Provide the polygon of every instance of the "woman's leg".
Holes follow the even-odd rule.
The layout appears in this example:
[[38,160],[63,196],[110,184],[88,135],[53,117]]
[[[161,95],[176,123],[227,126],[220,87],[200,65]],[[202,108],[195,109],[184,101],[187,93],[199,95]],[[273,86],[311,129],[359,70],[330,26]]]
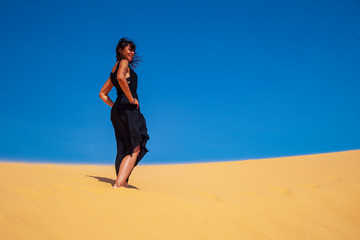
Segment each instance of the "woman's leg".
[[116,181],[114,185],[114,187],[118,187],[127,186],[126,179],[127,179],[135,164],[137,158],[140,152],[140,145],[138,145],[134,150],[132,154],[130,155],[125,156],[121,163]]

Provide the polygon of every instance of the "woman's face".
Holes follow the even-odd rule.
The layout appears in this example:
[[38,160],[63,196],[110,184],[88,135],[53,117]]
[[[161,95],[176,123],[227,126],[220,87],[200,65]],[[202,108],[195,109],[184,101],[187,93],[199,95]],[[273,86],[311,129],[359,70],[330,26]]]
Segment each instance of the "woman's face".
[[134,56],[134,50],[131,50],[129,45],[128,45],[123,49],[121,49],[119,50],[122,56],[130,62],[131,62],[131,61]]

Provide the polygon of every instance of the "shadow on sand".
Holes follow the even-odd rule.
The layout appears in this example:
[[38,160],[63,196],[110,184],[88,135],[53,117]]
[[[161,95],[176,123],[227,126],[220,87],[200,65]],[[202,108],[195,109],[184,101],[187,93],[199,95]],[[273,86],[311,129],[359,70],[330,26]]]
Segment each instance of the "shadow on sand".
[[[96,179],[101,182],[108,183],[112,186],[114,185],[115,181],[115,180],[109,178],[96,176],[86,175],[86,177],[91,177]],[[126,188],[131,188],[139,190],[138,188],[132,185],[128,184],[128,187]]]

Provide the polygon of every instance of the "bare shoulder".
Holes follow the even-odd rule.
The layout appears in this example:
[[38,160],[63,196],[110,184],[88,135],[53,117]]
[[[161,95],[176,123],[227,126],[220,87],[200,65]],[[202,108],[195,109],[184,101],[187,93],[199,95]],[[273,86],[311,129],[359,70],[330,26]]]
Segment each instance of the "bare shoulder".
[[129,64],[128,60],[124,59],[122,59],[119,64],[120,64],[119,68],[123,68],[121,69],[127,68]]
[[114,73],[119,63],[119,68],[124,68],[124,66],[128,67],[128,60],[124,59],[123,58],[120,62],[118,61],[116,62],[112,69],[113,74]]
[[129,63],[128,60],[124,59],[122,59],[119,64],[119,69],[117,75],[117,77],[118,79],[123,76],[125,78],[126,78],[126,74],[128,71],[128,67]]

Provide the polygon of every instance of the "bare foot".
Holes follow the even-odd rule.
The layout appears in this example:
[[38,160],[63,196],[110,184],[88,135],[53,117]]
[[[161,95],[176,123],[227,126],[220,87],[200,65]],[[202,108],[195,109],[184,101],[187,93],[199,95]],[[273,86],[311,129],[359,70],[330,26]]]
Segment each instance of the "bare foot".
[[116,182],[115,183],[113,187],[114,188],[126,187],[127,189],[129,186],[127,182],[126,182],[122,185],[121,185]]
[[115,182],[113,186],[113,188],[120,188],[121,187],[119,183],[117,182]]

